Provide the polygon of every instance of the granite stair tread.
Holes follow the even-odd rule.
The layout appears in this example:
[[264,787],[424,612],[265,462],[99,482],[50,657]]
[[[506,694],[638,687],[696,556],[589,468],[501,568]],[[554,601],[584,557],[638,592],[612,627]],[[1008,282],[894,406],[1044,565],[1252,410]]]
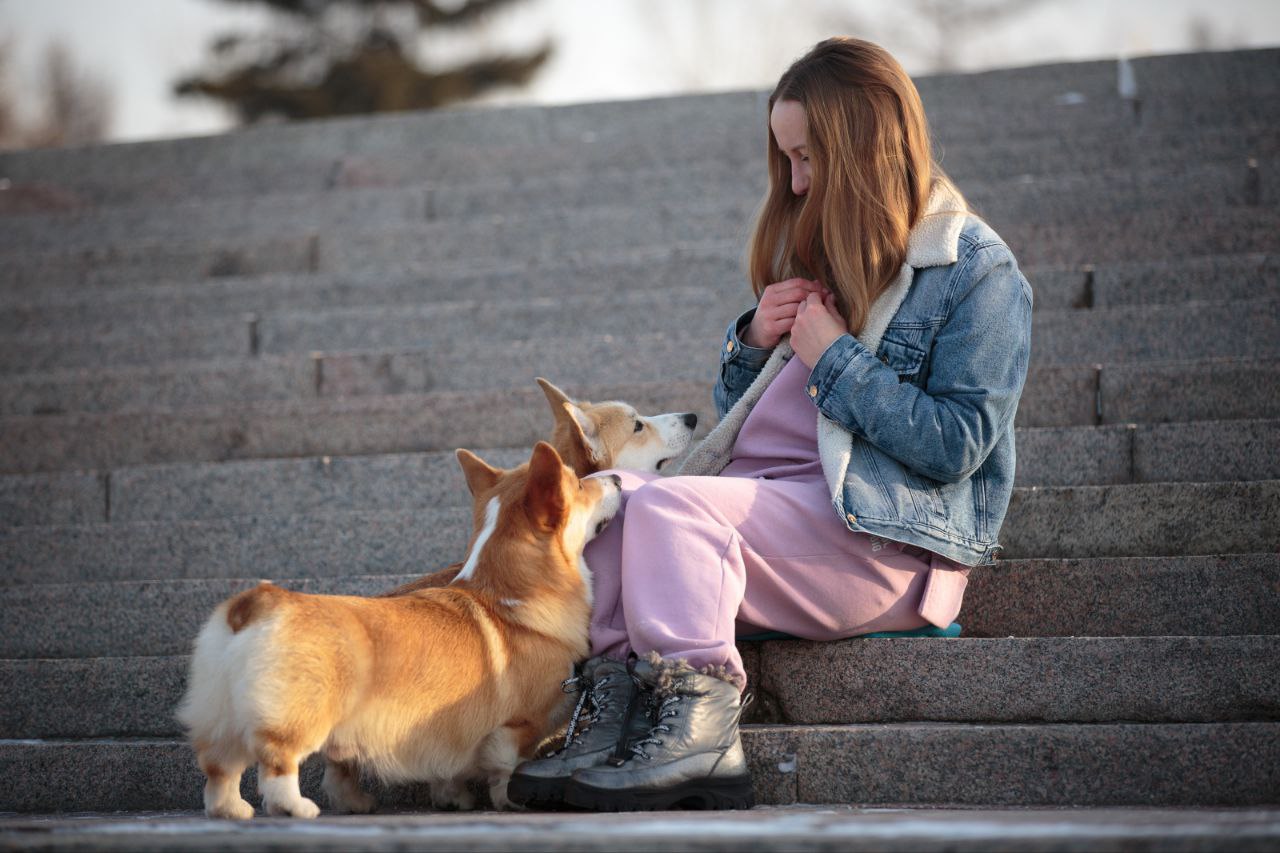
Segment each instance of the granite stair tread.
[[[1280,622],[1280,598],[1272,593],[1280,581],[1280,553],[1201,556],[1007,560],[972,570],[959,621],[965,638],[1050,637],[1209,637],[1270,634]],[[27,584],[0,587],[0,622],[10,627],[0,639],[0,659],[65,658],[185,654],[199,626],[220,600],[256,584],[258,578],[196,577],[137,580],[98,580],[91,563],[74,582],[53,582],[48,576]],[[396,573],[314,576],[309,565],[302,561],[278,566],[262,573],[286,588],[306,592],[349,595],[376,595],[416,579],[436,565],[424,562],[417,573],[404,573],[405,566],[391,566]],[[465,533],[455,553],[441,556],[440,567],[465,550]],[[140,540],[150,525],[133,525]],[[170,560],[181,560],[176,547],[169,550]],[[228,567],[247,564],[227,558]],[[357,570],[376,570],[379,566],[359,566]],[[77,614],[69,622],[62,613]]]

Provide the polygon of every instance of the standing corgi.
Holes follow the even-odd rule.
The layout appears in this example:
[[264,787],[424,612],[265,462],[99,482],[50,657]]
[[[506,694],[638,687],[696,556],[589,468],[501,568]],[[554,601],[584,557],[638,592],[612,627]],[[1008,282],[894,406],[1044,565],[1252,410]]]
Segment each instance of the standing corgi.
[[357,786],[361,768],[387,782],[430,781],[436,805],[469,806],[464,780],[483,774],[495,807],[507,807],[506,786],[512,769],[568,716],[561,681],[587,653],[592,582],[582,557],[583,546],[618,512],[621,491],[616,476],[580,480],[549,444],[539,442],[529,461],[512,470],[495,469],[467,450],[456,452],[473,499],[474,529],[467,560],[452,584],[388,598],[314,595],[288,591],[265,582],[220,604],[196,639],[187,692],[178,711],[207,779],[203,798],[208,816],[248,819],[255,809],[239,795],[241,773],[256,762],[260,788],[267,814],[315,818],[320,808],[300,793],[297,767],[311,753],[322,751],[328,760],[323,787],[335,811],[370,812],[376,803]]

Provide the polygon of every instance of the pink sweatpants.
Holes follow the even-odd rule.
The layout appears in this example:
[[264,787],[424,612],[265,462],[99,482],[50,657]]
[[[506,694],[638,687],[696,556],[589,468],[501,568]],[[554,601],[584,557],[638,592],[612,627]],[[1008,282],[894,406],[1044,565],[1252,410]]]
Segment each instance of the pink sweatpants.
[[811,640],[829,640],[880,631],[910,630],[931,623],[945,627],[958,613],[968,571],[923,549],[848,531],[832,510],[826,484],[821,478],[773,480],[731,476],[662,478],[632,471],[611,471],[623,479],[623,508],[602,534],[588,544],[584,555],[594,578],[594,606],[591,628],[592,654],[618,657],[655,651],[665,658],[686,659],[693,667],[724,666],[742,687],[746,678],[734,635],[776,630]]

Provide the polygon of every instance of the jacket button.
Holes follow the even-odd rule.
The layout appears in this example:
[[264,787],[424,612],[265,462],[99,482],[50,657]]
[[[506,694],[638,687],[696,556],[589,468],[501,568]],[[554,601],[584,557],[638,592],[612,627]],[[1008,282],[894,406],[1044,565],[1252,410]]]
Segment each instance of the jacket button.
[[812,398],[816,398],[818,391],[816,385],[810,385],[807,390],[810,397]]
[[887,354],[881,356],[880,359],[887,367],[889,363],[889,360]]
[[856,524],[857,522],[856,516],[850,513],[846,517],[850,524]]
[[730,339],[726,344],[726,352],[732,352],[734,348],[734,342]]

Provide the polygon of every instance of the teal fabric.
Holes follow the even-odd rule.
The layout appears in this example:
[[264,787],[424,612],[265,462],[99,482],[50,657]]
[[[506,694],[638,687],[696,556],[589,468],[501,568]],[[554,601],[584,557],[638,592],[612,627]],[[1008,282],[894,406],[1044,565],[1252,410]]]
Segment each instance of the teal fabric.
[[[855,636],[848,639],[881,638],[954,638],[961,636],[962,626],[953,622],[945,628],[941,628],[931,625],[905,631],[891,632],[878,632]],[[771,631],[735,637],[739,641],[794,640],[800,638],[780,632]]]

